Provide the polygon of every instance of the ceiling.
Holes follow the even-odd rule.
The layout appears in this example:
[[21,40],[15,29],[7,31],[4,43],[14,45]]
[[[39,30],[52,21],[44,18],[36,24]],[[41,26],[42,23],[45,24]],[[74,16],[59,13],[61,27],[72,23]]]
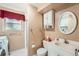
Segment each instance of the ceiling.
[[23,12],[26,12],[27,8],[26,4],[27,5],[26,3],[0,3],[0,6],[3,7],[15,10]]
[[68,8],[73,6],[77,4],[78,3],[51,3],[45,6],[43,7],[45,8],[41,8],[37,10],[39,11],[37,12],[44,13],[50,10],[54,10],[55,12]]
[[[26,12],[27,8],[27,3],[0,3],[0,6],[12,9],[24,12]],[[39,7],[44,6],[48,4],[49,3],[28,3],[31,5],[37,8],[41,8]]]
[[[65,3],[61,4],[62,3],[58,4],[56,4],[52,3],[52,5],[52,6],[47,7],[45,6],[50,5],[51,5],[51,3],[28,3],[29,4],[35,7],[39,10],[43,11],[43,9],[46,10],[51,8],[54,9],[58,10],[63,7],[70,6],[74,4],[63,4]],[[5,3],[0,3],[0,6],[4,7],[15,10],[23,12],[27,12],[27,3]],[[43,8],[44,7],[46,7],[47,8]],[[42,6],[42,9],[41,8]],[[58,9],[58,8],[59,8],[59,9]]]
[[31,3],[31,5],[37,8],[39,8],[43,6],[45,6],[51,3]]

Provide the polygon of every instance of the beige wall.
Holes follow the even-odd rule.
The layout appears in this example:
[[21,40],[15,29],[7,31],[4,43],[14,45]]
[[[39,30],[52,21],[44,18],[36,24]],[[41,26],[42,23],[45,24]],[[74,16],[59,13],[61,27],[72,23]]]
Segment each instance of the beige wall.
[[[52,39],[57,38],[62,38],[76,41],[79,41],[79,4],[76,5],[65,9],[64,9],[57,12],[55,12],[55,29],[52,31],[45,31],[45,36],[50,36]],[[65,11],[71,11],[72,12],[77,16],[78,24],[76,29],[75,32],[71,33],[73,34],[67,35],[63,34],[59,31],[58,24],[59,18],[62,12],[63,13]]]
[[[21,49],[24,48],[24,44],[25,42],[24,42],[24,22],[22,22],[22,31],[17,31],[17,30],[14,30],[14,31],[13,30],[8,30],[9,31],[5,30],[4,24],[6,23],[2,20],[2,18],[0,18],[0,35],[7,35],[9,39],[9,47],[10,47],[10,51],[18,50],[18,49]],[[10,10],[10,11],[17,12],[17,11]],[[9,9],[6,9],[6,10],[9,10]],[[2,30],[4,28],[4,31]],[[5,8],[4,8],[5,9]]]
[[[42,42],[43,36],[41,32],[42,26],[42,15],[37,12],[37,9],[29,5],[28,6],[28,10],[27,8],[28,12],[28,16],[29,26],[29,42],[28,51],[29,55],[33,55],[36,54],[37,49],[42,46]],[[35,44],[37,46],[34,48],[32,48],[32,44]],[[32,33],[31,31],[32,28]]]
[[[40,32],[40,30],[39,30],[41,28],[42,29],[42,14],[39,14],[36,8],[32,6],[28,5],[28,11],[27,12],[28,12],[28,22],[29,22],[29,45],[28,45],[28,55],[33,55],[36,54],[37,49],[42,46],[42,40],[43,40],[43,36],[44,36],[44,34],[45,34],[45,36],[50,36],[52,39],[55,39],[55,38],[64,38],[64,39],[70,39],[71,40],[79,41],[79,33],[78,32],[79,32],[78,28],[79,28],[79,25],[77,27],[76,31],[69,35],[66,35],[62,33],[59,31],[59,28],[58,28],[58,21],[59,21],[60,14],[65,11],[71,11],[71,12],[75,13],[79,20],[79,12],[78,11],[79,11],[79,5],[72,6],[65,9],[61,9],[61,10],[55,12],[55,29],[53,31],[43,31],[43,33]],[[32,44],[35,44],[36,46],[35,48],[32,48]],[[65,8],[66,4],[64,5]],[[52,4],[53,5],[53,4]],[[32,31],[32,32],[31,32]],[[45,32],[45,33],[44,32]],[[44,34],[43,34],[44,33]],[[42,34],[43,34],[43,35]]]

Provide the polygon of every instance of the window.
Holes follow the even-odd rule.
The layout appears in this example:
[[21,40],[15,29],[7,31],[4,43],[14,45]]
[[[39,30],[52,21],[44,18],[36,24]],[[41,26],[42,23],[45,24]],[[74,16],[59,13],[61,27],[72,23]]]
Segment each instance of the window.
[[5,29],[8,30],[21,30],[21,21],[19,19],[19,21],[15,19],[13,19],[5,18],[4,22],[5,20]]

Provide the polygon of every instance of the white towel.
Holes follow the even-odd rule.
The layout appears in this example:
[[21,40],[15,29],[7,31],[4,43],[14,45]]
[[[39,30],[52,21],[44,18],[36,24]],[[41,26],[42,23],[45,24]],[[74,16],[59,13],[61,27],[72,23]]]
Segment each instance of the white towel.
[[8,40],[7,36],[0,36],[0,40],[1,44],[0,45],[2,45],[2,48],[6,48],[8,44]]

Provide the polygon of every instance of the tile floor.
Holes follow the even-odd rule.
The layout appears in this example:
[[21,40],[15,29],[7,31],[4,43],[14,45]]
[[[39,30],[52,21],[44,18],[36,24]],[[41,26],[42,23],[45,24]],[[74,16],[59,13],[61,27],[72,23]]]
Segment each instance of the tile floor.
[[17,50],[10,53],[10,56],[27,56],[27,49],[24,48],[24,49]]

